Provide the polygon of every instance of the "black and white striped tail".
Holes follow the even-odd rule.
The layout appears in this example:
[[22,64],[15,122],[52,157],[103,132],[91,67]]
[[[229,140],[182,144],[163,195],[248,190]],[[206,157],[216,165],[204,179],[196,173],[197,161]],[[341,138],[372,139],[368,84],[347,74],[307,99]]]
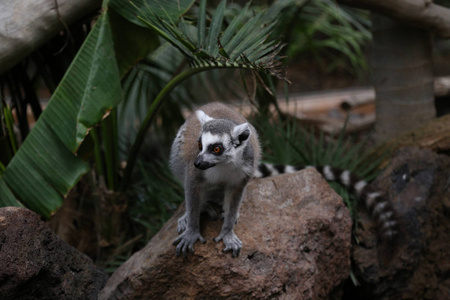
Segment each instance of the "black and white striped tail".
[[345,187],[360,199],[363,200],[366,207],[373,220],[377,221],[380,239],[386,241],[393,241],[398,235],[398,223],[392,203],[385,198],[382,193],[373,190],[365,180],[359,178],[347,170],[332,167],[328,165],[320,166],[301,166],[279,165],[274,165],[265,163],[261,163],[255,172],[254,177],[261,178],[287,173],[293,173],[309,167],[315,168],[318,172],[322,174],[326,180],[337,182]]

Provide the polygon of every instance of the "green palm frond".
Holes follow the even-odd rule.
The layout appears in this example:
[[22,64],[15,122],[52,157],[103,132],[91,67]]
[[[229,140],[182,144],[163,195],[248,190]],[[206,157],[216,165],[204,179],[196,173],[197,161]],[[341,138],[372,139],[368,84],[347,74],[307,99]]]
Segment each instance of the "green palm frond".
[[[199,6],[197,23],[195,25],[183,19],[177,26],[163,15],[156,15],[155,8],[145,4],[141,7],[135,6],[138,12],[138,18],[183,53],[188,60],[191,68],[244,68],[266,73],[287,81],[283,65],[280,60],[279,54],[284,45],[269,38],[271,32],[276,24],[276,15],[261,12],[248,19],[247,18],[250,2],[248,2],[242,10],[223,31],[224,10],[226,10],[226,0],[221,1],[209,21],[207,15],[206,0],[201,0]],[[194,30],[194,34],[186,29],[190,27]]]
[[230,22],[224,31],[222,31],[226,0],[222,0],[208,21],[206,9],[206,0],[201,0],[198,12],[197,22],[187,22],[183,16],[177,26],[165,12],[164,7],[154,2],[152,6],[145,2],[141,5],[131,2],[138,12],[138,18],[149,27],[179,50],[187,59],[191,68],[183,71],[169,81],[152,102],[143,121],[130,150],[121,187],[122,191],[127,189],[138,154],[147,132],[155,117],[157,112],[171,91],[183,81],[192,76],[203,71],[220,68],[235,68],[248,69],[268,74],[287,81],[284,68],[279,55],[283,45],[269,38],[277,18],[275,14],[258,13],[249,19],[244,18],[249,8],[249,3],[245,6],[241,13]]
[[[103,11],[53,94],[45,110],[7,165],[0,164],[0,206],[24,206],[48,218],[59,208],[69,191],[90,168],[82,150],[83,146],[90,148],[84,141],[89,132],[95,133],[97,125],[109,114],[105,121],[113,127],[115,122],[115,108],[122,99],[121,79],[127,71],[159,44],[158,37],[149,30],[136,26],[132,20],[138,21],[132,12],[133,8],[127,1],[119,0],[105,1]],[[192,6],[194,0],[184,0],[170,1],[166,0],[163,4],[170,17],[176,20]],[[104,141],[116,144],[116,134],[114,130],[103,129],[99,131],[112,139]],[[118,176],[113,174],[108,179],[108,186],[117,184],[112,180]],[[112,152],[105,155],[117,161]],[[162,0],[146,0],[162,3]],[[109,163],[117,172],[117,166]],[[2,132],[0,143],[5,139]],[[100,147],[96,154],[101,152]],[[2,156],[5,151],[1,150]]]
[[[325,132],[309,127],[300,126],[294,119],[288,119],[285,121],[280,121],[276,119],[258,118],[255,123],[259,129],[259,133],[263,150],[265,161],[286,164],[307,166],[308,165],[330,165],[342,169],[348,170],[359,177],[369,181],[373,180],[379,173],[381,168],[381,163],[385,157],[384,155],[375,157],[370,149],[364,149],[367,145],[366,140],[355,142],[345,134],[345,126],[336,137],[325,136]],[[344,187],[335,182],[330,182],[331,187],[342,197],[348,208],[353,219],[357,217],[357,199]]]
[[[150,99],[154,99],[158,94],[171,79],[176,71],[181,68],[185,63],[184,57],[177,49],[167,42],[162,42],[160,46],[132,69],[123,81],[124,99],[118,106],[118,115],[120,144],[124,157],[121,159],[126,159],[128,148],[135,139],[137,133],[145,116],[151,105]],[[176,133],[176,129],[181,125],[184,120],[180,106],[189,108],[195,100],[189,93],[185,85],[180,85],[169,94],[166,101],[167,103],[160,111],[158,115],[159,122],[155,125],[152,135],[156,134],[160,137],[165,138],[171,137]]]

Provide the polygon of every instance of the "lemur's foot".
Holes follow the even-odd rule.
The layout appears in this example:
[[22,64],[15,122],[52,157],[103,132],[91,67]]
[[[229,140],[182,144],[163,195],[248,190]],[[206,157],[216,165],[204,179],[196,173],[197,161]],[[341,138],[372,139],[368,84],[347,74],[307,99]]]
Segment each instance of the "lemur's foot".
[[225,246],[225,248],[221,251],[226,252],[232,252],[232,257],[237,257],[240,253],[240,251],[242,247],[242,243],[236,235],[232,229],[230,232],[224,233],[221,232],[219,236],[215,238],[214,239],[215,242],[218,242],[222,240]]
[[202,244],[206,243],[206,241],[201,235],[198,231],[194,231],[187,229],[174,240],[173,245],[177,245],[176,250],[176,256],[180,256],[182,252],[185,258],[186,256],[187,258],[188,253],[194,253],[194,245],[198,239]]

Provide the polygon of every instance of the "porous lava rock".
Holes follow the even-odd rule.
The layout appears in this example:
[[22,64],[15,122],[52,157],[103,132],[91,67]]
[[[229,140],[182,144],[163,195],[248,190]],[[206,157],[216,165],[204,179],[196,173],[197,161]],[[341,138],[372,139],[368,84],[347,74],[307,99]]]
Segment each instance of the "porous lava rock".
[[136,253],[113,274],[100,294],[100,299],[302,299],[328,299],[331,294],[339,294],[339,288],[350,272],[351,220],[347,209],[340,198],[316,170],[307,169],[295,174],[287,174],[264,179],[256,179],[249,183],[240,212],[240,218],[235,228],[236,233],[243,243],[242,251],[237,258],[232,258],[230,253],[222,253],[223,242],[215,243],[212,239],[219,234],[222,222],[202,219],[201,231],[208,243],[195,245],[195,253],[186,258],[175,256],[175,247],[171,244],[177,236],[177,219],[185,212],[182,206],[176,213],[142,250]]
[[107,278],[106,274],[95,266],[91,259],[67,244],[63,241],[47,227],[37,214],[25,208],[15,207],[2,207],[0,211],[0,296],[1,300],[32,299],[97,299],[99,291],[104,285]]
[[375,227],[366,214],[361,213],[357,233],[359,244],[354,245],[353,256],[356,275],[360,283],[360,287],[352,290],[347,299],[450,299],[450,158],[446,155],[440,155],[428,150],[417,148],[404,148],[398,151],[387,168],[375,181],[373,185],[384,192],[393,202],[400,225],[400,234],[393,244],[379,246]]

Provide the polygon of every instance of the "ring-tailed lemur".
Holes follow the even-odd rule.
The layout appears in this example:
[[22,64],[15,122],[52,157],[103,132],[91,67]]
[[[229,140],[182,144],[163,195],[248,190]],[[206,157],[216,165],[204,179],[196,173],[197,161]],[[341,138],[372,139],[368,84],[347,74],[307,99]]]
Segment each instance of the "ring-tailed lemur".
[[[185,195],[186,212],[178,221],[178,236],[173,243],[176,247],[176,255],[193,253],[196,240],[206,243],[200,232],[199,221],[201,212],[207,212],[211,218],[216,218],[217,214],[209,202],[215,202],[217,192],[221,193],[221,202],[223,210],[223,225],[220,233],[213,241],[218,242],[222,240],[225,246],[223,252],[232,252],[233,258],[239,255],[242,243],[236,235],[233,229],[238,217],[239,209],[246,185],[252,177],[260,178],[285,173],[297,172],[301,167],[275,165],[259,163],[260,155],[260,147],[256,130],[243,116],[220,103],[211,103],[201,107],[189,117],[179,130],[172,145],[170,157],[170,166],[173,173],[184,185]],[[336,181],[348,188],[365,201],[370,213],[380,223],[380,233],[384,239],[392,239],[396,235],[397,227],[393,208],[390,202],[385,200],[380,193],[371,190],[367,182],[358,179],[348,171],[335,169],[329,166],[315,167],[327,180]]]

